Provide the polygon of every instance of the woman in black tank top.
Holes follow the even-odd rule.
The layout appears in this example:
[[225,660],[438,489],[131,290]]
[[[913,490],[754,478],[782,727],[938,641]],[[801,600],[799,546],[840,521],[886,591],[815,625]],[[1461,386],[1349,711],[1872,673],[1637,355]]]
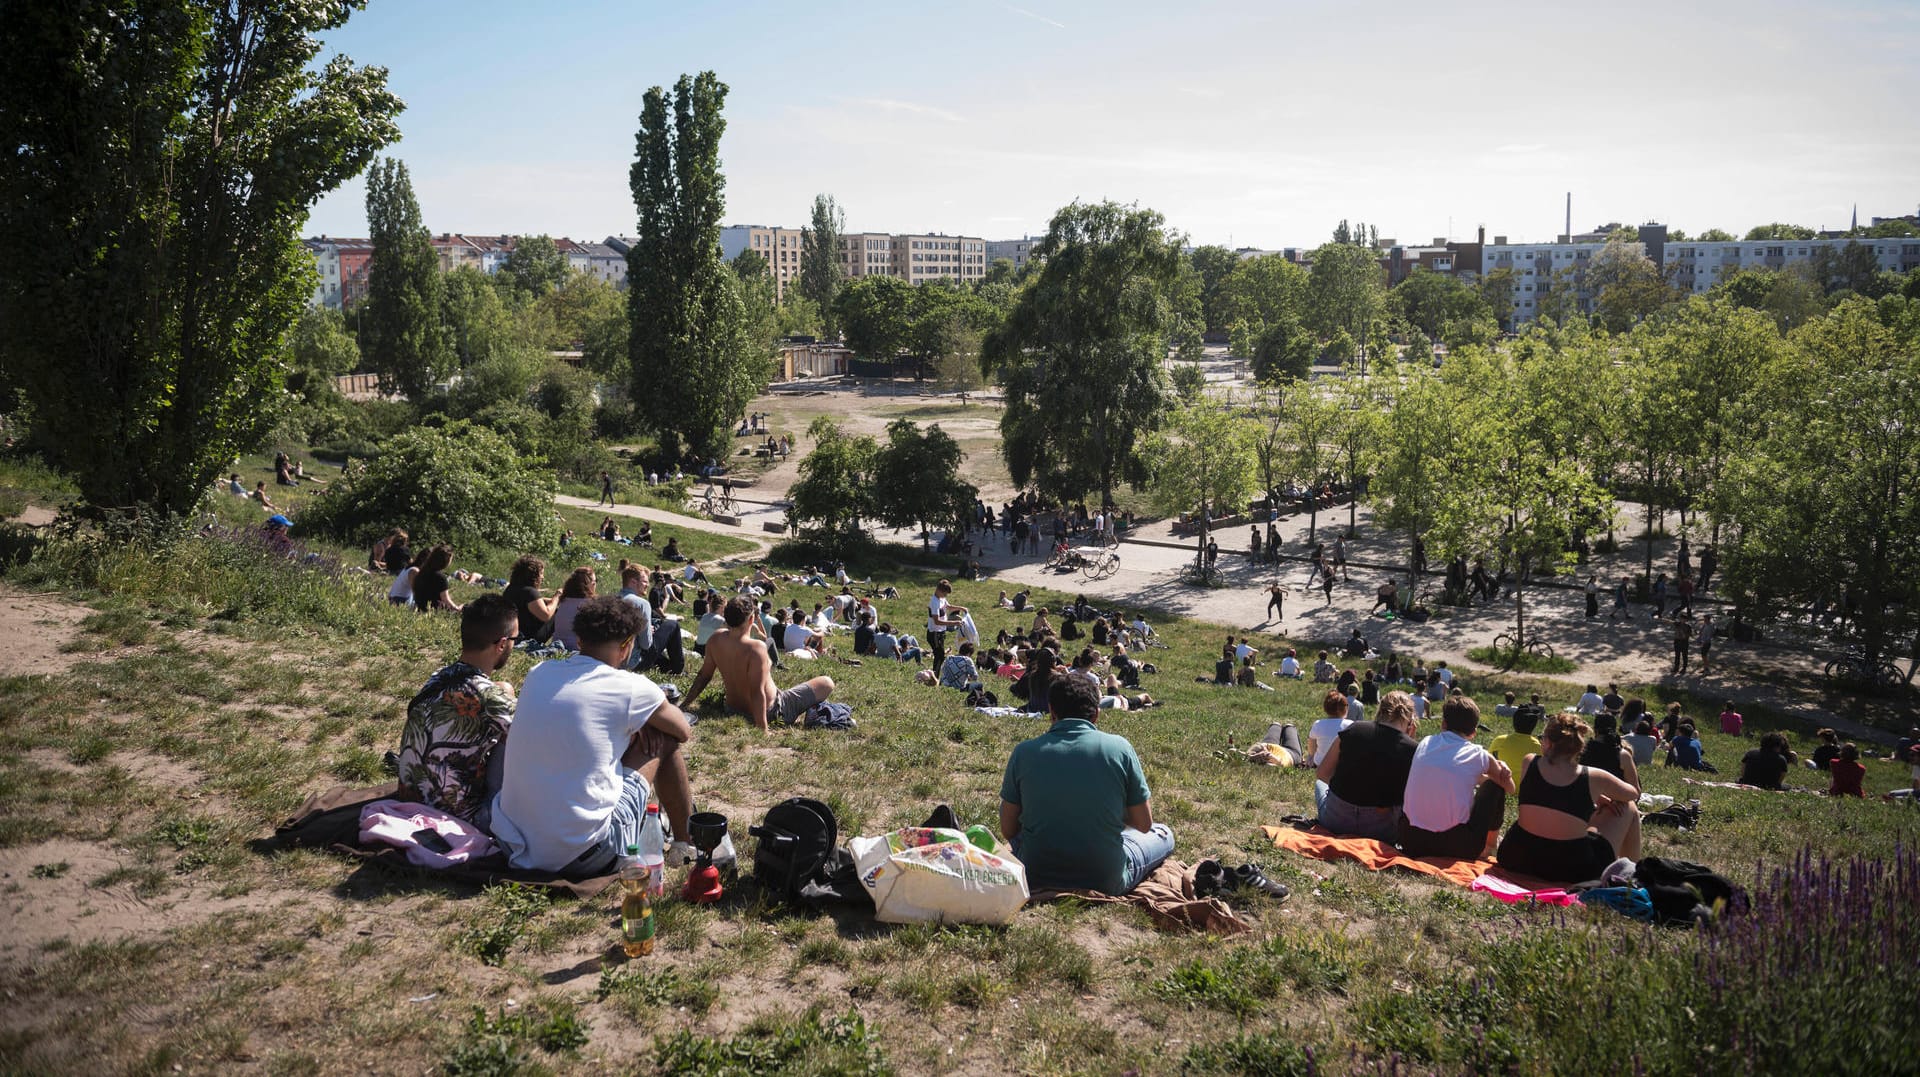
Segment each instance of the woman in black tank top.
[[1578,763],[1592,730],[1575,715],[1562,714],[1550,718],[1542,738],[1542,753],[1529,757],[1518,788],[1519,817],[1500,843],[1498,860],[1507,869],[1551,882],[1572,883],[1598,879],[1606,867],[1618,857],[1640,858],[1640,817],[1635,803],[1637,790],[1619,777]]
[[1605,712],[1595,717],[1593,736],[1585,745],[1579,759],[1580,764],[1614,775],[1636,789],[1636,797],[1641,785],[1631,750],[1627,749],[1618,733],[1619,721],[1613,713]]

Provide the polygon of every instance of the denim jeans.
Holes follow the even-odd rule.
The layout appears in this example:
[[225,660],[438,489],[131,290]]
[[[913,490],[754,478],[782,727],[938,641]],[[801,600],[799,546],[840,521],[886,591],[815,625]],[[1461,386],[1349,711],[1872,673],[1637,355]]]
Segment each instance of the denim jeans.
[[1351,805],[1332,793],[1325,782],[1315,781],[1315,795],[1319,826],[1335,835],[1372,838],[1391,844],[1397,839],[1399,812],[1397,808],[1381,809]]
[[637,771],[623,769],[623,783],[620,796],[609,819],[609,829],[602,839],[584,851],[569,865],[561,869],[560,874],[569,877],[589,877],[606,872],[625,852],[628,845],[637,843],[648,802],[652,799],[653,791],[647,779]]
[[1165,823],[1154,823],[1149,831],[1144,833],[1127,826],[1122,828],[1123,843],[1128,863],[1127,876],[1127,890],[1131,890],[1152,873],[1159,865],[1170,857],[1175,847],[1175,836]]

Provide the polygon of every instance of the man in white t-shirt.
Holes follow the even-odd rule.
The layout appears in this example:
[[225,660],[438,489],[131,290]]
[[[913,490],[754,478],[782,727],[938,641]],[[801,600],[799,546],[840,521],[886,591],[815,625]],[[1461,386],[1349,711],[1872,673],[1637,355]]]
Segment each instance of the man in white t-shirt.
[[1600,714],[1605,708],[1603,697],[1597,691],[1597,685],[1588,685],[1585,692],[1577,703],[1576,710],[1582,715],[1591,716]]
[[1479,711],[1473,700],[1464,696],[1450,697],[1442,707],[1443,731],[1424,738],[1416,749],[1405,789],[1398,841],[1406,856],[1483,859],[1497,840],[1508,794],[1515,790],[1511,769],[1470,739],[1479,725]]
[[1297,679],[1303,679],[1303,672],[1295,650],[1290,648],[1281,661],[1277,676],[1286,678]]
[[951,582],[942,578],[937,584],[933,594],[929,601],[926,628],[933,667],[937,670],[943,665],[946,655],[945,647],[947,632],[960,627],[962,615],[968,612],[965,608],[952,606],[948,600],[952,592]]
[[639,611],[613,595],[589,600],[580,607],[573,622],[581,653],[537,665],[525,679],[491,817],[492,828],[516,868],[556,872],[573,878],[603,875],[638,837],[646,806],[657,788],[662,810],[676,837],[669,859],[689,859],[693,849],[684,839],[693,802],[682,748],[692,733],[684,716],[649,678],[622,669],[638,630]]
[[800,654],[805,657],[814,657],[824,646],[824,637],[809,627],[796,611],[791,622],[783,625],[780,646],[785,653]]

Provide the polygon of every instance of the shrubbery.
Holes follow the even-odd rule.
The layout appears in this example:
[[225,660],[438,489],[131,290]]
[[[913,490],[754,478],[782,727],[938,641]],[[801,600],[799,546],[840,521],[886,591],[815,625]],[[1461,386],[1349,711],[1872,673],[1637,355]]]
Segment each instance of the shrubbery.
[[427,541],[452,543],[456,548],[489,545],[519,549],[547,549],[555,536],[552,478],[524,460],[506,440],[492,431],[460,420],[439,428],[420,428],[401,433],[383,447],[382,455],[339,479],[309,505],[300,520],[300,527],[347,542],[364,542],[395,526],[405,527]]

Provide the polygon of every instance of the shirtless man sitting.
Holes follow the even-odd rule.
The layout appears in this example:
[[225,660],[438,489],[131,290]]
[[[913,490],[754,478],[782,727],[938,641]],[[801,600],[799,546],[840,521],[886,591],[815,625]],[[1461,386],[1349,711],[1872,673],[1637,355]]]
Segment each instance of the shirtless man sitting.
[[707,642],[702,664],[686,695],[690,705],[697,700],[716,672],[721,677],[727,710],[745,716],[763,731],[769,731],[772,718],[788,723],[799,720],[807,710],[829,698],[835,687],[831,677],[820,676],[781,692],[773,682],[769,644],[756,617],[751,616],[754,607],[748,599],[737,596],[727,600],[723,612],[725,627],[715,632]]

